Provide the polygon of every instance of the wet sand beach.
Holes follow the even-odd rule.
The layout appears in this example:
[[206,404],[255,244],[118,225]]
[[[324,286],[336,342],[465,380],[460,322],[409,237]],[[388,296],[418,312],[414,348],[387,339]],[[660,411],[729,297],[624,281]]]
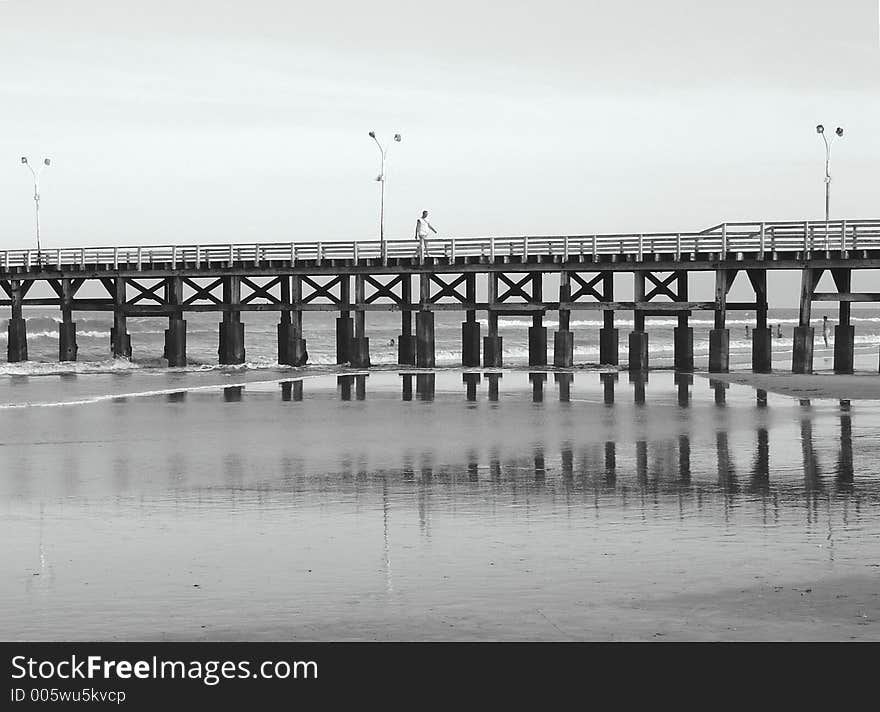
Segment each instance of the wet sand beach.
[[[880,424],[880,403],[872,401],[803,400],[698,376],[652,371],[645,381],[623,373],[447,370],[413,373],[391,371],[314,377],[202,382],[196,374],[176,376],[176,387],[156,392],[154,381],[107,375],[106,397],[67,405],[48,405],[49,388],[41,384],[33,406],[0,408],[0,496],[3,578],[0,582],[0,634],[5,639],[268,639],[272,640],[867,639],[880,639],[880,557],[880,450],[873,435]],[[97,385],[79,388],[94,397]]]
[[880,399],[880,377],[877,373],[863,372],[851,374],[835,374],[827,372],[810,374],[797,374],[782,372],[759,374],[741,371],[724,374],[702,374],[706,377],[732,384],[748,386],[800,399],[819,398],[823,399],[874,400]]

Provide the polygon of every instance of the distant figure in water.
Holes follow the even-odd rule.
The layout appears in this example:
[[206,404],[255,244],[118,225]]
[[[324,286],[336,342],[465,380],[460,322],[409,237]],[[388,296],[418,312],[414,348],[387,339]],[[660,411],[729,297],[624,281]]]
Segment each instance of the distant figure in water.
[[393,338],[391,338],[388,345],[390,346],[394,346],[395,344],[395,339]]
[[828,348],[828,321],[827,315],[823,315],[823,323],[822,334],[824,342],[826,348]]
[[747,339],[749,336],[749,327],[747,324],[745,327],[745,335]]
[[417,219],[415,229],[415,237],[419,242],[423,256],[428,256],[426,241],[429,234],[428,230],[437,233],[436,229],[428,222],[428,210],[423,210],[421,217]]
[[778,338],[782,338],[783,336],[781,329],[781,325],[777,324],[777,336]]

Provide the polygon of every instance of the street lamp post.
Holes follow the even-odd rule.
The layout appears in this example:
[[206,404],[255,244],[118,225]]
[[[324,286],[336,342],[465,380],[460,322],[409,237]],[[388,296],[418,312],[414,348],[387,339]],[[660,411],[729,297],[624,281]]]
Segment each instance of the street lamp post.
[[825,172],[825,183],[826,187],[825,196],[825,203],[826,243],[828,238],[828,225],[830,218],[830,203],[831,181],[830,163],[831,155],[831,147],[836,137],[842,137],[844,132],[843,128],[837,127],[830,140],[825,133],[824,125],[820,124],[816,126],[817,133],[821,136],[824,142],[826,151]]
[[21,156],[21,163],[27,166],[31,173],[33,178],[35,208],[36,230],[37,257],[38,267],[42,267],[41,260],[40,227],[39,218],[39,203],[40,199],[39,186],[39,179],[42,172],[45,167],[49,166],[51,162],[49,158],[44,158],[42,162],[35,171],[25,156]]
[[[383,147],[376,135],[374,131],[370,131],[368,135],[375,141],[380,153],[380,172],[376,179],[380,184],[380,244],[381,256],[384,261],[386,255],[386,251],[384,233],[384,208],[385,186],[385,163],[388,153],[388,147]],[[393,138],[395,142],[400,142],[402,138],[401,134],[396,133]]]

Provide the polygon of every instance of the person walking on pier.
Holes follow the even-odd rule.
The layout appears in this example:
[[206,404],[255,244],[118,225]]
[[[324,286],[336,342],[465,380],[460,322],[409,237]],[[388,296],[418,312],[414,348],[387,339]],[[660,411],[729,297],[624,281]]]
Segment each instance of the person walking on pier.
[[419,244],[423,257],[427,257],[428,255],[426,240],[429,234],[428,230],[437,233],[436,229],[428,221],[428,210],[423,210],[421,217],[417,218],[415,229],[415,237],[419,242]]

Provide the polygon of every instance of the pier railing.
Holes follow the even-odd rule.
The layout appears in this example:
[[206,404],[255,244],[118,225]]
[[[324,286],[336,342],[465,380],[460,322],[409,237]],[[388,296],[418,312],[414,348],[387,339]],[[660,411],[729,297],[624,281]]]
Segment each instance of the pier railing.
[[700,255],[727,255],[739,253],[761,256],[778,252],[852,251],[880,249],[880,220],[839,220],[835,221],[727,222],[699,232],[665,233],[630,233],[556,236],[499,236],[428,239],[424,254],[417,240],[388,240],[383,247],[379,241],[342,241],[234,244],[170,245],[67,248],[45,249],[38,255],[36,250],[0,250],[0,267],[4,271],[39,268],[46,269],[126,268],[147,269],[156,264],[174,268],[220,267],[244,263],[321,263],[325,261],[410,260],[421,262],[428,258],[440,258],[453,262],[460,258],[479,258],[491,263],[504,258],[526,261],[531,258],[555,261],[596,258],[602,255],[626,255],[640,261],[660,253],[678,259],[695,259]]

